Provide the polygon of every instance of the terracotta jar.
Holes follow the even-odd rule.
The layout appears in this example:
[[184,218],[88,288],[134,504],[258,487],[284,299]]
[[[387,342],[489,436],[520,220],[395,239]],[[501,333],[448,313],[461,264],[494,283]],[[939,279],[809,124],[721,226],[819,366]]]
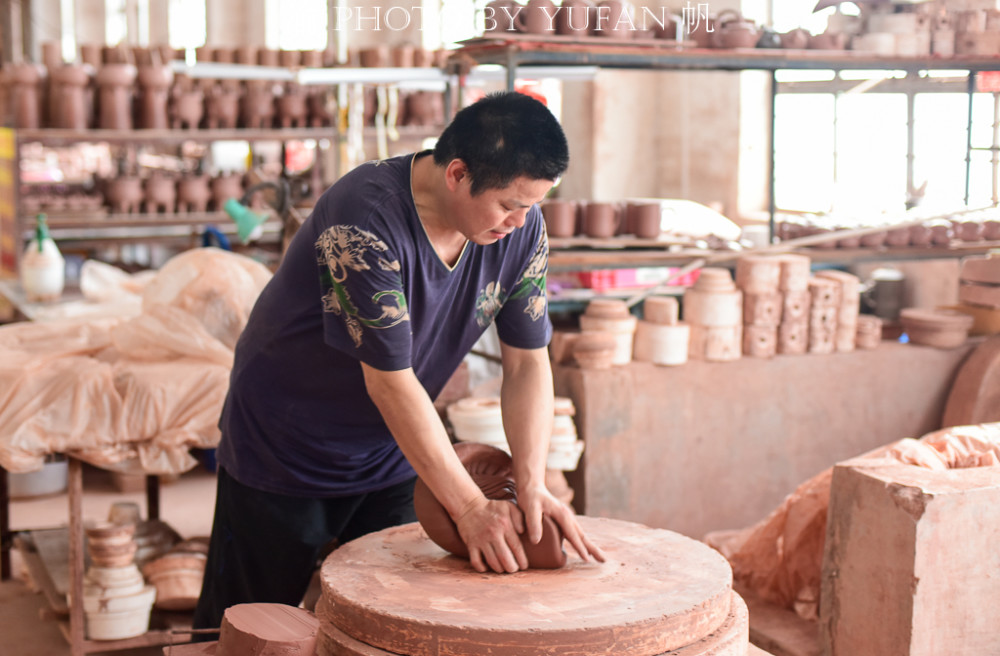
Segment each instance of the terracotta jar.
[[134,84],[137,77],[137,70],[134,65],[122,63],[111,63],[103,66],[97,74],[96,82],[99,88],[99,104],[98,127],[103,129],[120,130],[129,130],[133,128],[132,107],[134,95]]
[[526,4],[518,10],[513,11],[513,24],[517,31],[522,33],[542,35],[555,34],[554,18],[558,9],[552,0],[527,0]]
[[144,197],[141,179],[137,176],[122,175],[116,178],[106,180],[104,192],[105,200],[112,212],[130,214],[139,212],[141,203]]
[[590,202],[586,205],[584,217],[584,233],[593,238],[609,238],[615,236],[618,225],[618,216],[616,204],[607,202]]
[[913,246],[926,247],[932,245],[932,232],[930,226],[919,224],[909,227],[909,243]]
[[4,78],[10,89],[14,126],[20,129],[38,129],[41,124],[41,87],[42,69],[38,65],[30,63],[8,64],[4,69]]
[[969,242],[980,241],[983,239],[984,227],[982,223],[978,221],[962,221],[957,225],[955,233],[959,240]]
[[92,94],[89,87],[90,79],[89,67],[82,65],[64,65],[50,71],[52,105],[53,111],[51,119],[53,127],[74,130],[86,130],[90,124]]
[[596,5],[590,0],[563,0],[555,17],[556,33],[563,35],[586,36],[592,31],[596,17]]
[[444,124],[444,102],[441,93],[430,91],[416,91],[406,96],[405,103],[405,114],[404,125],[428,126]]
[[243,175],[239,173],[221,173],[211,180],[211,189],[212,205],[217,211],[221,211],[228,200],[232,198],[239,199],[243,194]]
[[326,89],[319,89],[309,93],[307,97],[308,123],[310,127],[328,127],[333,125],[333,117],[336,111],[336,105],[335,96]]
[[258,62],[258,49],[256,46],[248,45],[244,45],[237,48],[234,53],[236,63],[247,65],[256,65]]
[[507,32],[516,31],[512,16],[517,12],[521,6],[516,0],[493,0],[486,5],[484,12],[484,17],[485,21],[484,28],[484,33],[499,32]]
[[390,48],[386,45],[380,45],[359,50],[360,65],[363,67],[388,67],[391,62],[391,53]]
[[144,183],[145,197],[145,212],[150,213],[156,213],[160,212],[171,213],[175,212],[177,195],[176,186],[176,180],[162,173],[156,172],[146,179]]
[[262,48],[258,52],[258,62],[260,66],[277,67],[280,65],[280,55],[278,49]]
[[322,68],[324,64],[323,62],[324,52],[321,50],[307,50],[301,52],[301,66],[305,68]]
[[79,46],[80,54],[80,58],[83,63],[92,67],[96,70],[100,68],[103,64],[103,58],[101,48],[99,44],[82,44]]
[[392,48],[391,53],[391,60],[392,66],[397,67],[408,68],[414,66],[414,46],[407,44],[402,44]]
[[951,222],[944,220],[938,220],[927,223],[931,231],[931,241],[933,245],[946,246],[950,244],[954,234]]
[[809,40],[809,34],[804,28],[797,28],[788,32],[780,34],[780,39],[781,47],[787,49],[807,49]]
[[272,127],[274,116],[274,95],[272,91],[273,82],[260,80],[248,80],[246,84],[246,92],[243,98],[242,111],[243,126],[250,129],[259,129]]
[[430,67],[434,66],[434,53],[430,50],[422,48],[417,48],[414,53],[414,66],[419,67]]
[[177,212],[205,212],[211,197],[209,185],[209,176],[204,174],[189,174],[180,179],[177,188]]
[[165,65],[149,65],[138,67],[138,79],[140,88],[138,118],[138,127],[149,129],[165,129],[169,127],[169,92],[174,76],[172,69]]
[[171,92],[170,111],[171,129],[179,129],[183,128],[192,129],[198,128],[204,114],[204,94],[202,90],[190,83],[189,79],[185,78],[185,80],[174,85]]
[[904,247],[910,245],[910,228],[899,228],[888,230],[885,241],[886,245],[893,247]]
[[289,68],[301,66],[301,50],[279,50],[279,65]]
[[644,202],[640,203],[630,203],[627,208],[629,232],[639,238],[650,239],[658,238],[661,233],[661,204],[654,202]]
[[230,64],[235,63],[235,49],[233,48],[217,47],[213,53],[213,60],[217,63],[225,63]]
[[236,128],[239,115],[241,94],[237,89],[221,84],[216,84],[211,87],[207,93],[205,106],[206,112],[205,124],[208,129],[215,129],[220,128],[227,129]]
[[291,82],[285,85],[283,94],[277,98],[277,106],[278,120],[282,128],[305,127],[307,115],[307,95],[301,85]]
[[571,237],[575,234],[577,205],[574,201],[556,200],[546,200],[541,206],[548,236],[552,238],[562,238]]
[[713,46],[717,48],[754,48],[760,37],[760,31],[755,23],[746,19],[738,12],[734,10],[724,10],[716,17],[715,32],[713,38]]

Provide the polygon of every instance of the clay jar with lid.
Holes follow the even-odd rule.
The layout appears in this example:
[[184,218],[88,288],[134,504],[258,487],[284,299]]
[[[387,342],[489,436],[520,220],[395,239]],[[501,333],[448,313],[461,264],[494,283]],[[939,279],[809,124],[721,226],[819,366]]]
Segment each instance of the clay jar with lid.
[[51,118],[54,127],[75,130],[85,130],[90,125],[92,110],[92,94],[89,87],[91,71],[90,67],[83,65],[63,65],[50,71],[52,103],[53,112]]
[[577,204],[573,201],[551,199],[542,203],[541,208],[545,222],[547,233],[550,238],[565,238],[574,236],[576,230]]
[[139,66],[137,76],[140,89],[138,119],[139,127],[149,129],[166,129],[169,125],[168,103],[169,99],[169,91],[172,84],[174,75],[172,70],[168,65],[151,65]]
[[133,89],[137,76],[137,70],[134,65],[125,63],[110,63],[104,65],[97,73],[96,82],[99,89],[99,105],[98,126],[103,129],[120,130],[129,130],[133,128],[132,109],[134,93]]
[[978,221],[963,221],[958,223],[955,229],[955,233],[958,239],[962,241],[971,242],[979,241],[983,240],[984,227],[982,223]]
[[983,222],[983,238],[988,241],[1000,240],[1000,220],[988,220]]
[[580,327],[584,334],[591,332],[599,332],[610,333],[614,335],[616,344],[612,362],[616,365],[625,365],[631,361],[633,346],[633,338],[636,328],[637,319],[629,313],[628,307],[624,301],[616,299],[599,299],[591,300],[584,313],[580,318]]
[[10,99],[15,127],[22,129],[38,129],[41,124],[41,88],[42,68],[36,64],[28,63],[8,64],[3,70],[4,82],[10,87]]
[[754,48],[760,37],[759,29],[755,23],[746,19],[737,11],[729,9],[719,13],[716,19],[716,26],[712,45],[717,48]]

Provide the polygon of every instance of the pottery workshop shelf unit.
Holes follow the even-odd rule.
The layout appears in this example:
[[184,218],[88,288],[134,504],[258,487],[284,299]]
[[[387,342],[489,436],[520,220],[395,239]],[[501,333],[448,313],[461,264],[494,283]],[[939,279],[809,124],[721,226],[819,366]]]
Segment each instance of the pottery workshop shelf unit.
[[[67,476],[68,490],[68,531],[52,530],[23,531],[13,535],[8,524],[9,512],[8,473],[0,467],[0,542],[3,546],[0,581],[10,578],[10,550],[14,545],[18,548],[32,579],[41,589],[49,605],[47,614],[59,623],[60,629],[69,644],[71,656],[188,642],[191,619],[188,613],[152,611],[149,632],[132,638],[116,640],[91,640],[86,638],[84,609],[81,603],[73,602],[84,598],[85,549],[82,502],[83,490],[83,463],[75,458],[68,458]],[[150,475],[146,477],[147,520],[159,521],[160,509],[159,477]]]
[[753,70],[770,72],[770,105],[768,205],[772,236],[775,232],[775,97],[780,89],[776,74],[779,70],[870,71],[901,71],[918,86],[932,87],[936,80],[921,74],[930,71],[965,71],[969,105],[969,137],[966,144],[966,202],[968,202],[968,183],[973,149],[971,136],[972,106],[977,73],[1000,70],[1000,56],[913,57],[888,57],[852,51],[745,49],[703,49],[677,46],[676,42],[652,40],[630,42],[621,40],[605,43],[599,38],[574,39],[567,37],[540,39],[534,36],[501,34],[472,39],[463,43],[453,60],[505,67],[507,89],[513,89],[518,76],[543,76],[542,67],[587,67],[663,71],[740,71]]

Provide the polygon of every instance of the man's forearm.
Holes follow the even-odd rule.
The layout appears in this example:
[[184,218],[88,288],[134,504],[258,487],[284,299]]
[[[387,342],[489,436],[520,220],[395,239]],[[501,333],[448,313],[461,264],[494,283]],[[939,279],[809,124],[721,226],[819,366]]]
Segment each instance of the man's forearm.
[[553,419],[553,387],[551,370],[546,349],[524,350],[502,345],[504,373],[501,395],[501,404],[504,426],[514,462],[514,475],[519,487],[539,485],[543,486]]

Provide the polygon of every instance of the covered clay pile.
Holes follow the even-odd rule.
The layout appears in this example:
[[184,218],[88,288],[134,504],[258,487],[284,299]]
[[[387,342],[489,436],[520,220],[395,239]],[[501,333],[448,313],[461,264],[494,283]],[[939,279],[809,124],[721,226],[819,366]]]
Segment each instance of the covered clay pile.
[[609,556],[606,564],[586,563],[571,555],[565,568],[554,570],[528,570],[512,574],[478,574],[466,561],[450,555],[430,541],[417,523],[382,530],[345,544],[326,558],[321,571],[322,593],[315,611],[320,625],[316,653],[320,656],[441,656],[447,654],[491,654],[495,656],[527,656],[575,654],[613,654],[625,656],[741,656],[748,653],[748,614],[742,599],[731,590],[731,570],[723,557],[707,546],[672,532],[611,519],[578,517],[581,527]]

